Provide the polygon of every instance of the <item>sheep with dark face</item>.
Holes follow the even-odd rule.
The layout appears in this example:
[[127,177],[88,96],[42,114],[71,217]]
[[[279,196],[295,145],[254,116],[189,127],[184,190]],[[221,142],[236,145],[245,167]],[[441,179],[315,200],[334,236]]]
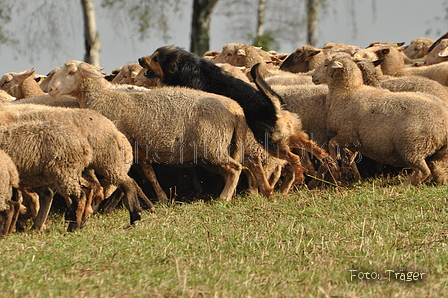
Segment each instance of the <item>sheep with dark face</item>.
[[413,170],[413,174],[404,184],[416,185],[422,182],[432,174],[434,181],[438,183],[448,183],[446,168],[448,161],[448,112],[432,97],[408,92],[393,93],[386,90],[363,85],[361,71],[349,55],[339,55],[330,60],[325,62],[318,67],[313,75],[315,83],[327,83],[329,87],[329,93],[327,99],[327,127],[330,138],[329,147],[330,153],[335,159],[338,155],[338,148],[347,148],[361,153],[379,162],[400,167],[409,167]]
[[[213,63],[177,47],[171,46],[166,46],[158,49],[150,56],[146,56],[139,59],[141,66],[147,69],[146,76],[150,78],[158,77],[163,84],[174,86],[183,86],[197,89],[226,96],[236,101],[243,109],[248,126],[252,131],[257,141],[268,149],[270,154],[287,160],[294,165],[300,165],[300,158],[291,152],[290,148],[304,149],[314,154],[319,160],[327,162],[329,158],[327,153],[313,142],[309,140],[307,135],[303,132],[299,118],[294,114],[283,108],[282,99],[265,83],[258,70],[259,64],[252,66],[251,73],[258,90],[249,84],[232,76]],[[296,166],[296,178],[303,177],[303,168]]]

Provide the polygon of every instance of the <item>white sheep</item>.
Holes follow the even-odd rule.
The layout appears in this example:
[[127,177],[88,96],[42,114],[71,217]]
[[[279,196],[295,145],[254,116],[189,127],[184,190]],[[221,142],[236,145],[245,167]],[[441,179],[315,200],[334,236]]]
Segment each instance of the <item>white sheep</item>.
[[[37,105],[19,105],[5,104],[0,107],[0,117],[6,118],[13,123],[27,121],[50,121],[65,124],[69,124],[76,127],[92,148],[92,158],[87,169],[93,170],[95,174],[103,177],[98,181],[105,189],[105,196],[107,197],[118,187],[124,194],[124,201],[129,210],[132,224],[140,219],[140,209],[137,205],[137,197],[141,197],[152,211],[152,205],[149,200],[145,197],[140,189],[128,174],[133,159],[132,148],[125,136],[119,131],[111,121],[99,113],[94,111],[88,110],[52,107]],[[95,183],[95,177],[91,173],[90,178],[91,182]],[[40,229],[39,225],[35,228]]]
[[16,167],[9,155],[4,151],[0,149],[0,237],[7,235],[11,233],[17,221],[20,209],[20,203],[14,200],[13,195],[14,191],[16,193],[18,192],[13,190],[19,188],[19,175]]
[[448,117],[448,112],[431,98],[415,93],[394,93],[381,89],[363,85],[362,75],[360,70],[350,56],[344,55],[338,55],[331,60],[325,62],[318,67],[313,75],[315,83],[328,83],[329,93],[327,99],[327,127],[330,138],[329,151],[333,157],[338,157],[338,148],[347,148],[361,153],[379,162],[400,167],[409,167],[414,171],[411,176],[403,185],[416,185],[422,182],[432,174],[435,182],[440,183],[448,183],[448,177],[446,171],[448,152],[448,133],[447,129]]
[[406,67],[403,58],[400,53],[395,47],[387,46],[383,46],[375,52],[379,59],[384,59],[380,66],[383,74],[385,75],[398,76],[422,76],[434,80],[438,82],[444,86],[448,86],[448,61],[439,63],[433,65],[416,67]]
[[2,123],[0,127],[0,148],[10,156],[17,168],[20,178],[19,187],[46,187],[56,190],[64,197],[70,199],[72,203],[67,214],[67,220],[71,221],[67,230],[71,231],[81,223],[77,221],[76,213],[84,213],[86,195],[82,188],[88,185],[82,175],[83,171],[88,167],[92,158],[92,149],[86,139],[80,134],[78,129],[68,125],[64,125],[60,123],[36,121],[28,121],[9,123],[4,119],[9,117],[1,113]]
[[[244,117],[240,114],[240,108],[236,103],[226,98],[191,89],[167,87],[154,89],[150,92],[122,92],[110,89],[109,84],[98,69],[89,64],[71,60],[67,62],[56,74],[50,83],[49,94],[56,97],[65,94],[72,94],[76,96],[81,106],[98,111],[113,121],[119,130],[123,132],[135,145],[135,154],[151,182],[154,182],[155,175],[149,162],[167,163],[172,164],[195,163],[200,165],[202,162],[214,164],[219,168],[226,182],[220,198],[230,201],[235,191],[242,168],[241,163],[241,146],[244,142],[246,125]],[[236,110],[236,114],[229,113]]]

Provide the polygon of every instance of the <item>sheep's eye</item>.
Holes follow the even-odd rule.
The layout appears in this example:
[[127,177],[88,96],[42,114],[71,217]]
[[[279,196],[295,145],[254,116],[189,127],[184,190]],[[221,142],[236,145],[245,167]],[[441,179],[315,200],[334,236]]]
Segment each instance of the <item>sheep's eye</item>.
[[13,80],[7,80],[9,81],[5,81],[0,87],[2,87],[11,82]]
[[73,75],[77,72],[75,70],[71,70],[69,73],[69,75]]
[[159,62],[157,56],[156,56],[152,58],[153,61],[157,63]]
[[228,53],[227,55],[228,57],[233,55],[231,54],[233,53]]

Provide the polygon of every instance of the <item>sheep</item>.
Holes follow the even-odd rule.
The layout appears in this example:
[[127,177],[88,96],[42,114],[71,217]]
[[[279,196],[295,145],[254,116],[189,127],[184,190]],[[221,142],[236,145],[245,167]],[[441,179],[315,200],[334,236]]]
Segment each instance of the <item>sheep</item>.
[[136,77],[139,72],[142,68],[138,63],[128,63],[122,67],[118,73],[111,82],[114,84],[134,84],[135,77]]
[[[2,122],[4,126],[8,121],[13,123],[27,121],[51,121],[65,124],[69,124],[77,128],[93,149],[92,154],[92,158],[87,169],[93,170],[95,174],[100,175],[101,186],[106,188],[106,198],[110,195],[112,191],[118,187],[124,194],[125,204],[128,208],[130,213],[130,220],[132,224],[140,219],[140,209],[137,205],[137,196],[142,198],[151,211],[153,211],[153,206],[133,180],[127,173],[128,173],[132,163],[132,148],[124,135],[118,131],[114,124],[108,119],[95,111],[65,108],[50,107],[35,105],[4,105],[0,107],[0,119],[8,119]],[[41,229],[41,223],[34,228]]]
[[69,125],[62,125],[62,123],[29,121],[10,123],[5,125],[3,120],[0,129],[0,148],[10,156],[17,168],[20,178],[19,187],[47,187],[57,190],[63,197],[71,199],[72,203],[65,218],[70,221],[68,230],[73,231],[80,223],[78,214],[83,214],[86,199],[86,195],[82,188],[88,184],[81,174],[89,164],[92,157],[92,149],[85,138],[80,134],[79,130]]
[[228,63],[217,63],[215,64],[235,77],[247,83],[250,83],[250,81],[246,74],[245,73],[246,68],[244,67],[237,67],[232,65]]
[[7,153],[0,149],[0,237],[10,234],[17,221],[20,209],[20,203],[14,200],[14,193],[17,194],[17,190],[19,187],[19,174],[16,167],[11,158]]
[[448,61],[432,65],[427,66],[413,67],[406,67],[403,59],[398,51],[395,47],[387,46],[383,46],[375,52],[379,59],[384,59],[380,66],[383,74],[385,75],[398,76],[409,76],[414,75],[426,77],[434,80],[438,82],[444,86],[448,86]]
[[39,77],[35,73],[35,68],[33,68],[22,72],[15,73],[11,72],[3,75],[0,81],[0,88],[8,93],[12,96],[18,99],[43,95],[44,93],[35,78]]
[[438,82],[421,76],[404,76],[400,77],[386,76],[382,76],[377,66],[383,61],[379,60],[373,62],[368,60],[364,61],[360,61],[356,61],[358,67],[361,69],[363,77],[363,83],[367,85],[387,89],[393,92],[420,92],[434,95],[435,96],[448,103],[448,90]]
[[4,90],[0,90],[0,103],[6,102],[10,102],[14,100],[16,99],[13,97],[5,91]]
[[[245,120],[236,103],[224,97],[191,89],[176,87],[155,88],[149,92],[134,92],[128,93],[110,89],[109,84],[103,77],[98,68],[86,63],[71,60],[66,62],[64,67],[56,73],[50,84],[49,94],[55,97],[65,94],[72,94],[79,100],[81,107],[95,110],[100,112],[114,122],[119,130],[123,132],[135,145],[135,155],[152,184],[156,179],[150,162],[173,164],[214,164],[219,170],[225,181],[225,185],[219,197],[227,202],[231,200],[235,191],[242,168],[240,147],[243,143],[245,135]],[[162,190],[156,190],[159,198]]]
[[417,59],[422,58],[428,55],[430,46],[435,42],[433,39],[431,39],[424,37],[419,37],[411,40],[409,45],[405,47],[403,47],[403,51],[402,52],[410,59]]
[[448,61],[448,39],[443,39],[438,42],[438,43],[428,54],[425,59],[423,65],[427,66],[443,62]]
[[157,49],[152,55],[139,58],[139,62],[141,66],[148,69],[146,76],[150,78],[157,77],[165,84],[169,85],[189,87],[226,96],[238,102],[243,109],[248,126],[252,131],[257,141],[268,149],[270,154],[287,160],[295,166],[296,178],[303,180],[303,169],[300,164],[300,158],[290,152],[289,147],[305,148],[308,152],[312,151],[315,156],[322,162],[327,163],[329,155],[313,142],[309,140],[307,135],[301,130],[301,124],[296,115],[282,108],[283,103],[281,99],[265,82],[259,72],[259,64],[254,65],[251,70],[251,74],[254,79],[258,90],[246,83],[228,74],[212,62],[201,58],[180,48],[172,46],[166,46]]
[[[228,63],[231,65],[238,67],[244,67],[249,70],[256,64],[260,64],[259,68],[261,73],[264,78],[280,75],[290,75],[290,73],[286,72],[280,70],[271,63],[267,63],[272,60],[268,54],[258,48],[242,43],[229,43],[224,45],[222,50],[220,54],[214,61],[216,63]],[[250,72],[247,72],[247,75],[252,82],[253,78],[250,76]],[[304,77],[299,77],[300,82]]]
[[445,168],[448,156],[447,131],[448,112],[435,102],[432,97],[428,97],[415,93],[392,93],[386,90],[363,85],[361,71],[349,55],[339,55],[320,65],[313,74],[313,79],[316,84],[327,83],[329,88],[327,99],[327,127],[330,138],[329,149],[331,157],[338,158],[338,148],[346,148],[357,151],[381,163],[402,167],[409,167],[413,170],[412,174],[402,185],[418,185],[431,175],[435,183],[446,183],[448,178]]
[[280,70],[286,71],[294,73],[305,73],[316,68],[320,64],[325,60],[325,54],[322,50],[310,45],[305,45],[299,47],[284,60],[280,66]]

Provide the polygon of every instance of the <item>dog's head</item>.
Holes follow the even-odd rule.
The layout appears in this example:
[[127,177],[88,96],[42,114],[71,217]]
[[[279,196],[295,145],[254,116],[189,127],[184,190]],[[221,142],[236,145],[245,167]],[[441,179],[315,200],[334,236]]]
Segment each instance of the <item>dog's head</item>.
[[182,49],[178,47],[174,46],[165,46],[157,49],[153,54],[149,56],[145,56],[138,59],[139,64],[144,68],[147,69],[145,76],[149,79],[159,78],[162,82],[166,83],[170,83],[170,79],[178,72],[179,68],[184,57],[188,56],[189,53]]

